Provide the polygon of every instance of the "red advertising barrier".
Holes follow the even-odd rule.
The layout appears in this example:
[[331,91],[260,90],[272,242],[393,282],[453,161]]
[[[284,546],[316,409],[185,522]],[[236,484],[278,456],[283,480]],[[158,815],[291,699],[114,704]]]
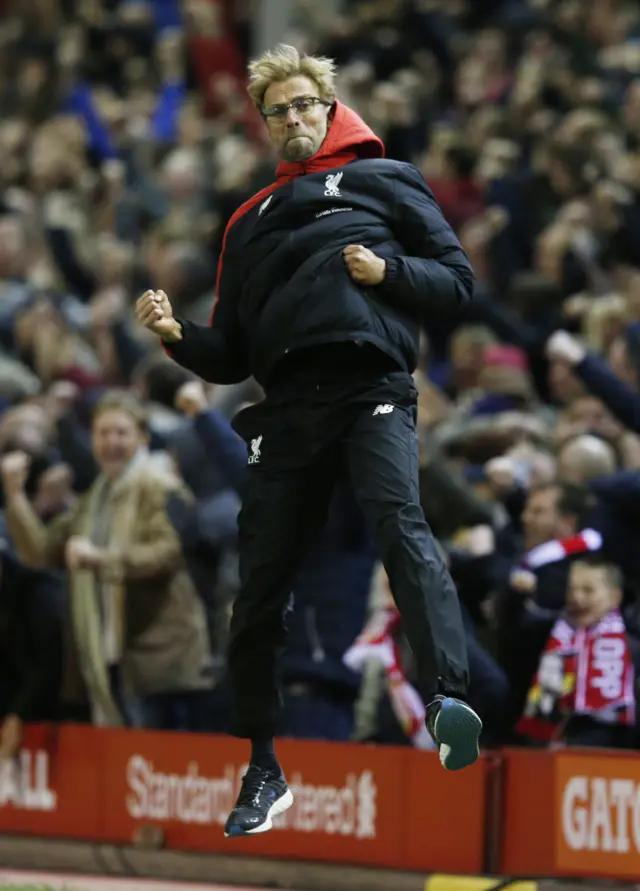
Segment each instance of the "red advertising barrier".
[[246,764],[241,760],[247,746],[233,738],[63,726],[29,728],[17,766],[0,771],[0,831],[129,844],[138,825],[154,824],[163,828],[167,847],[181,850],[251,854],[278,858],[350,863],[427,871],[479,872],[482,868],[485,839],[484,825],[486,764],[484,760],[462,774],[446,774],[434,754],[402,748],[281,740],[277,749],[294,795],[294,807],[275,821],[274,832],[249,839],[225,840],[221,829],[235,799]]
[[102,837],[104,823],[104,785],[101,773],[105,760],[105,737],[93,727],[63,726],[29,727],[26,732],[25,743],[15,762],[5,762],[0,765],[0,831],[24,834],[92,840]]
[[546,752],[514,749],[504,751],[502,783],[503,794],[501,828],[501,852],[500,871],[506,875],[523,876],[553,876],[553,758]]
[[230,738],[186,737],[163,734],[133,734],[123,731],[110,735],[109,757],[106,769],[107,786],[105,835],[115,841],[127,841],[140,821],[159,823],[165,830],[168,847],[190,850],[247,853],[291,859],[318,859],[395,866],[398,862],[404,824],[400,789],[405,788],[403,752],[393,749],[362,749],[357,746],[283,742],[278,750],[294,796],[294,806],[279,818],[272,833],[250,840],[250,850],[245,839],[225,840],[221,829],[234,802],[246,766],[238,756],[246,753],[246,746]]
[[405,869],[477,874],[483,870],[486,830],[486,790],[489,761],[482,757],[479,763],[463,771],[452,773],[444,771],[437,756],[411,749],[406,751],[408,770],[406,782],[398,792],[405,816],[404,835],[404,846],[401,853],[400,866]]
[[[572,876],[637,880],[640,875],[640,754],[574,749],[551,752],[508,749],[492,760],[501,766],[492,774],[488,758],[464,772],[449,774],[441,769],[437,756],[412,749],[284,740],[279,742],[278,751],[294,794],[295,805],[277,820],[273,832],[249,839],[224,840],[222,827],[236,796],[243,773],[246,744],[226,737],[99,729],[85,726],[29,726],[17,761],[0,765],[0,832],[128,844],[139,826],[153,824],[162,828],[167,847],[189,851],[237,853],[278,858],[368,865],[430,872],[481,873],[488,843],[500,839],[500,872],[510,876]],[[486,819],[487,790],[495,776],[500,776],[502,812],[498,826]]]
[[[97,729],[83,726],[29,726],[17,761],[0,765],[0,832],[128,844],[139,825],[153,824],[162,828],[168,848],[367,865],[423,871],[482,873],[486,843],[500,839],[500,872],[512,876],[570,876],[636,879],[640,876],[640,756],[629,753],[588,750],[532,751],[511,749],[501,752],[499,774],[491,774],[487,758],[462,773],[449,774],[443,771],[436,756],[411,749],[283,740],[277,748],[294,794],[295,805],[277,820],[273,833],[248,839],[224,840],[222,826],[235,799],[245,767],[241,758],[247,746],[227,737]],[[498,775],[502,791],[502,814],[497,827],[485,817],[490,776]]]
[[575,876],[599,878],[638,879],[640,875],[640,757],[628,752],[585,749],[566,749],[552,753],[511,750],[504,753],[505,789],[502,828],[502,872],[511,875]]

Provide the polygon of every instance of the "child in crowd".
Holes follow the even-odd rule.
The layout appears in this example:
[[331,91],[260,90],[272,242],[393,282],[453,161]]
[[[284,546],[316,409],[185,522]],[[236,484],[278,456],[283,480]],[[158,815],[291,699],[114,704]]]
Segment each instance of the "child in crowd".
[[565,609],[554,621],[551,615],[530,603],[531,615],[538,621],[552,625],[517,731],[531,740],[541,743],[561,742],[567,745],[629,747],[634,744],[636,699],[635,687],[640,643],[628,634],[621,611],[623,579],[618,568],[595,556],[574,562],[570,571]]

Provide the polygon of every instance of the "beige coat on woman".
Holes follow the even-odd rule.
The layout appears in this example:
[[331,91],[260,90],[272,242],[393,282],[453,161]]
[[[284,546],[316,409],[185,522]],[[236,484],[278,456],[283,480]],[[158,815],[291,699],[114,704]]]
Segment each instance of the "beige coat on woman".
[[[69,572],[70,606],[75,653],[68,653],[64,699],[76,699],[81,678],[99,723],[120,724],[123,719],[111,696],[106,663],[117,661],[121,667],[126,694],[141,695],[208,688],[212,686],[211,658],[204,608],[185,567],[180,541],[166,513],[166,497],[172,492],[189,499],[190,495],[179,478],[145,451],[135,458],[122,476],[111,485],[100,476],[72,509],[45,527],[26,499],[20,499],[7,510],[8,526],[20,558],[30,566],[63,567],[66,542],[73,534],[91,538],[97,522],[104,524],[106,557],[99,571],[75,570]],[[105,644],[105,604],[109,612],[109,642]]]

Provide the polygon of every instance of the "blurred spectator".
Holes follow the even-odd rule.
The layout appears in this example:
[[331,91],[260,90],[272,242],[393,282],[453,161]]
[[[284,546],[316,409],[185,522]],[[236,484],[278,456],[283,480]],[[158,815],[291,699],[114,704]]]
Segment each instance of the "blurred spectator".
[[530,610],[529,621],[543,624],[549,633],[535,678],[527,699],[524,714],[516,728],[519,733],[539,741],[563,741],[571,745],[615,747],[636,747],[636,674],[640,663],[640,641],[628,634],[620,609],[622,598],[621,577],[616,568],[607,563],[581,560],[572,565],[568,584],[565,608],[560,616],[546,614],[542,611]]
[[24,722],[56,720],[62,717],[58,707],[62,667],[63,639],[63,620],[65,608],[63,577],[28,570],[19,563],[4,541],[0,558],[0,679],[0,762],[15,757],[21,740]]
[[66,565],[69,573],[69,600],[74,648],[67,650],[66,696],[73,701],[83,692],[95,723],[111,725],[128,724],[166,729],[199,729],[204,724],[206,703],[202,693],[212,686],[212,671],[203,607],[184,568],[179,541],[167,515],[167,496],[181,491],[181,484],[167,460],[152,459],[147,450],[147,415],[129,395],[105,394],[94,409],[92,427],[93,452],[100,474],[84,496],[45,526],[23,492],[30,464],[25,452],[13,452],[3,457],[2,470],[8,527],[20,558],[34,569]]

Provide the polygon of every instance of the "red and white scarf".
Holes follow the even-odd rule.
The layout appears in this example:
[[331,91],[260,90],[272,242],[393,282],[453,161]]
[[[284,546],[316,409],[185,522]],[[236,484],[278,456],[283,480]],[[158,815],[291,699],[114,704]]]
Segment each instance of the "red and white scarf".
[[525,554],[522,563],[523,568],[533,570],[548,564],[561,561],[567,558],[581,553],[599,551],[602,546],[602,535],[595,530],[587,528],[572,537],[548,541],[533,548]]
[[619,611],[615,609],[594,626],[587,629],[573,627],[562,617],[557,620],[547,641],[534,682],[529,692],[523,716],[516,727],[517,732],[539,741],[550,741],[561,735],[563,727],[572,715],[588,715],[603,723],[631,725],[635,723],[635,673],[624,621]]
[[526,553],[517,567],[512,570],[511,577],[511,583],[515,586],[528,585],[530,590],[534,591],[538,580],[535,575],[535,570],[543,566],[564,560],[570,557],[583,553],[599,551],[602,547],[603,540],[601,534],[595,530],[587,528],[575,535],[567,538],[550,540],[533,548]]
[[402,663],[400,650],[396,638],[401,620],[400,615],[392,601],[388,580],[385,574],[381,571],[378,581],[385,586],[385,604],[373,612],[359,636],[343,656],[344,663],[355,672],[361,673],[369,660],[377,661],[384,667],[387,683],[387,689],[393,710],[400,725],[415,747],[423,749],[435,749],[436,746],[426,728],[426,710],[420,695],[407,680]]

